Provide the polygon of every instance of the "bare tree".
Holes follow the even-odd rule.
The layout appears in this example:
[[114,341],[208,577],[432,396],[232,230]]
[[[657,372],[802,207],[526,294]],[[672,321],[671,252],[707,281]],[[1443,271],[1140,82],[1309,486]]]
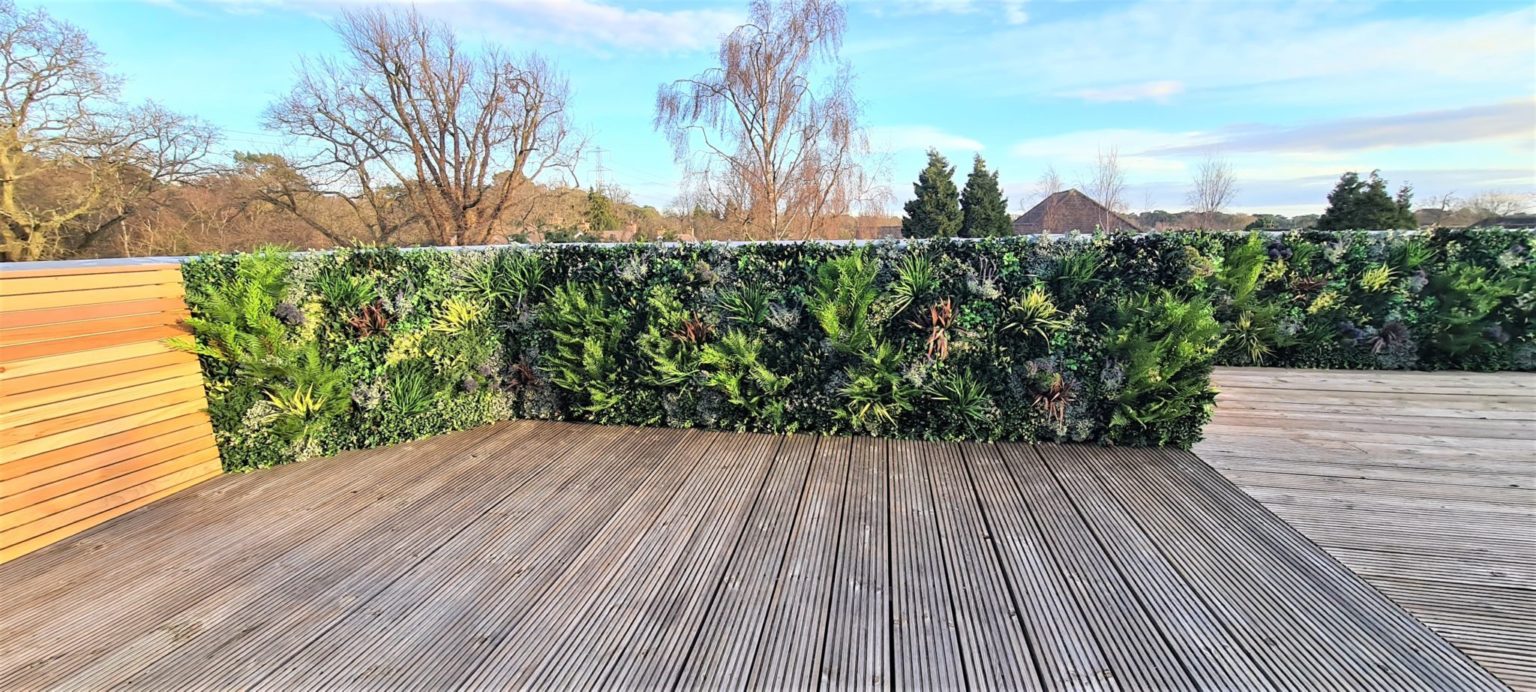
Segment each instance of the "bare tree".
[[[537,54],[515,59],[493,45],[471,53],[447,26],[423,18],[418,12],[377,9],[346,13],[335,28],[346,49],[341,59],[305,60],[293,91],[267,109],[266,125],[310,144],[316,153],[294,166],[328,193],[347,199],[370,236],[358,240],[387,243],[407,223],[419,218],[432,242],[449,245],[487,243],[511,210],[541,176],[572,168],[581,143],[568,122],[568,83]],[[401,200],[411,208],[405,215],[396,207]]]
[[1100,149],[1097,154],[1095,164],[1082,184],[1089,195],[1105,208],[1104,215],[1099,227],[1105,230],[1113,230],[1119,226],[1115,216],[1125,210],[1125,175],[1118,162],[1118,147],[1112,147],[1107,150]]
[[1466,200],[1464,206],[1474,217],[1472,223],[1490,217],[1507,216],[1522,213],[1529,209],[1536,200],[1536,195],[1528,194],[1489,191],[1478,194]]
[[217,134],[211,128],[196,120],[170,112],[152,103],[128,109],[117,100],[119,80],[106,72],[102,53],[81,30],[38,9],[23,14],[10,0],[0,1],[0,144],[0,258],[13,261],[77,254],[120,226],[124,219],[167,187],[183,183],[206,171],[203,163]]
[[[859,109],[851,90],[852,74],[848,65],[837,58],[846,22],[843,7],[832,0],[752,0],[748,21],[723,39],[718,55],[720,66],[658,88],[654,126],[668,136],[678,162],[684,164],[692,181],[690,196],[694,202],[735,220],[751,235],[770,238],[809,237],[828,219],[841,215],[867,199],[873,187],[862,161],[868,153],[868,140],[859,125]],[[830,78],[818,88],[812,88],[813,72],[830,67]]]
[[1188,195],[1188,202],[1192,210],[1197,216],[1202,227],[1209,228],[1215,225],[1217,216],[1232,200],[1237,190],[1235,178],[1230,163],[1216,152],[1211,152],[1201,162],[1195,170],[1192,180],[1192,187]]
[[1048,165],[1037,180],[1034,192],[1038,198],[1042,200],[1063,190],[1065,186],[1063,180],[1053,165]]

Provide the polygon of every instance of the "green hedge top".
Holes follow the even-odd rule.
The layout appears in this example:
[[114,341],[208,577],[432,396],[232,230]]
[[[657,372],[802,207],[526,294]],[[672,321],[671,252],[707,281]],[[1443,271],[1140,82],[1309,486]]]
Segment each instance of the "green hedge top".
[[1213,363],[1370,368],[1532,369],[1532,234],[1504,230],[1426,234],[1305,233],[1275,236],[1212,233],[833,245],[816,243],[531,246],[459,251],[375,249],[329,253],[209,256],[184,264],[194,331],[209,384],[210,408],[227,468],[253,468],[346,449],[377,446],[518,417],[648,425],[945,439],[1090,441],[1113,444],[1187,446],[1197,440],[1214,398],[1208,376]]

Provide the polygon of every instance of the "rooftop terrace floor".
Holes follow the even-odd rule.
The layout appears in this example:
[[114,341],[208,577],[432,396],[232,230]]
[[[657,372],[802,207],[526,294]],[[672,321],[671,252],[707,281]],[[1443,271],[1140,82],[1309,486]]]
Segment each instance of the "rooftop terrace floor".
[[1264,689],[1498,689],[1500,682],[1279,517],[1189,452],[1088,447],[925,443],[609,427],[523,421],[211,481],[0,567],[0,688],[507,688],[754,688]]
[[1219,406],[1196,453],[1230,480],[1514,688],[1536,690],[1536,374],[1394,373],[1229,368],[1218,370]]

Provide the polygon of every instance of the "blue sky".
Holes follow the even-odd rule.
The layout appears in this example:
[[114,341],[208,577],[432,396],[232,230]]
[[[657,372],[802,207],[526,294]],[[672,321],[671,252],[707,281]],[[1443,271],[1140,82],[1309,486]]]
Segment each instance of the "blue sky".
[[[963,170],[978,151],[998,170],[1015,209],[1030,204],[1039,174],[1052,165],[1070,186],[1084,178],[1098,150],[1115,147],[1127,172],[1127,201],[1132,209],[1182,209],[1192,168],[1212,150],[1232,161],[1239,183],[1235,209],[1293,214],[1321,211],[1327,191],[1342,171],[1380,169],[1393,185],[1412,182],[1420,197],[1495,191],[1536,194],[1536,6],[1529,2],[1249,2],[974,0],[856,1],[850,4],[843,56],[852,64],[871,142],[887,161],[885,179],[898,203],[907,197],[927,146],[936,146]],[[436,0],[417,3],[421,10],[454,26],[467,38],[549,56],[570,77],[575,121],[603,151],[610,182],[624,186],[641,202],[665,207],[675,196],[680,172],[663,137],[650,128],[657,85],[710,67],[718,38],[744,16],[745,2],[577,0]],[[292,144],[260,128],[261,110],[290,86],[297,58],[338,50],[328,22],[351,2],[292,0],[156,0],[109,2],[67,0],[47,3],[49,11],[84,28],[105,52],[131,100],[152,99],[225,128],[225,149],[291,151]],[[580,182],[589,183],[595,159],[586,158]]]

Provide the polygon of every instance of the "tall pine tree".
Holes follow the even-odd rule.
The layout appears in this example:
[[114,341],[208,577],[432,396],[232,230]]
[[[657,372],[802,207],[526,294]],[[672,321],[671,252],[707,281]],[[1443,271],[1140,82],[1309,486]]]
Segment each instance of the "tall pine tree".
[[1002,195],[997,171],[989,172],[982,157],[978,154],[974,159],[973,166],[960,197],[962,213],[962,223],[959,235],[963,237],[993,237],[1009,235],[1011,231],[1011,220],[1007,211],[1007,201]]
[[1386,181],[1382,179],[1377,171],[1373,171],[1367,180],[1362,180],[1355,171],[1345,173],[1328,197],[1329,205],[1317,222],[1316,228],[1320,230],[1396,230],[1417,228],[1417,221],[1412,212],[1412,188],[1404,185],[1394,198],[1388,194]]
[[960,231],[962,220],[958,192],[953,180],[954,169],[937,150],[929,149],[928,162],[914,185],[915,198],[904,204],[905,215],[901,227],[903,238],[916,238],[953,237]]

